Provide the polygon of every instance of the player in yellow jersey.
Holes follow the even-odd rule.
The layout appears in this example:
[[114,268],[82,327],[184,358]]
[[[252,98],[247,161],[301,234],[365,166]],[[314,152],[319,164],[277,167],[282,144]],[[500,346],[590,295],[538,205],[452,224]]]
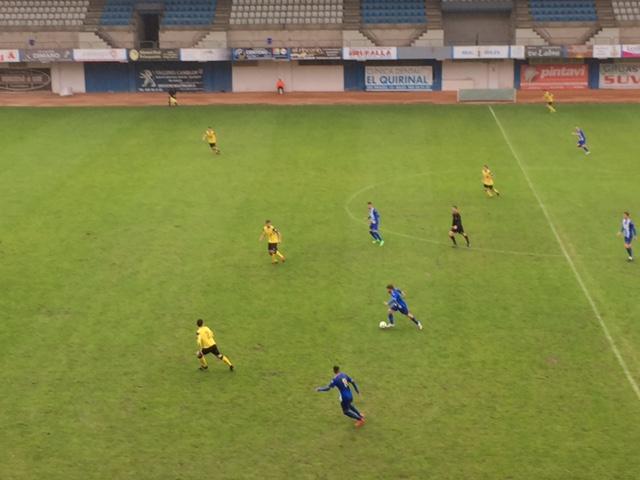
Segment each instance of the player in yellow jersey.
[[280,252],[278,247],[282,240],[282,236],[280,232],[271,224],[270,220],[266,220],[263,229],[258,241],[262,241],[266,236],[268,244],[268,252],[272,259],[272,264],[277,264],[279,259],[283,263],[285,262],[285,258]]
[[213,153],[217,154],[221,154],[220,150],[217,145],[217,135],[215,131],[214,131],[212,127],[208,127],[208,129],[204,132],[203,139],[207,141]]
[[177,95],[177,90],[173,87],[168,90],[168,103],[169,107],[176,107],[178,106]]
[[196,353],[200,363],[200,370],[207,370],[208,368],[207,362],[205,356],[206,354],[211,353],[216,356],[229,367],[230,371],[235,370],[233,365],[227,356],[220,353],[215,341],[214,335],[211,329],[204,325],[204,321],[198,318],[197,323],[198,328],[196,333],[198,349]]
[[547,108],[551,113],[555,113],[556,111],[555,107],[554,106],[554,96],[551,92],[547,91],[545,91],[543,97],[547,104]]
[[483,184],[486,193],[489,197],[493,197],[494,191],[497,196],[501,196],[500,195],[499,191],[495,188],[494,183],[493,174],[486,163],[482,168]]

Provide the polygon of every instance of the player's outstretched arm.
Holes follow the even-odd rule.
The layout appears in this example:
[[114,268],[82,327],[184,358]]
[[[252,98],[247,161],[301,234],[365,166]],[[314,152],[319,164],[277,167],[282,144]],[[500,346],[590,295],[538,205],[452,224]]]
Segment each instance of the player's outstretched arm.
[[318,387],[316,388],[316,392],[325,392],[330,390],[331,389],[331,385],[327,385],[329,386],[322,387]]

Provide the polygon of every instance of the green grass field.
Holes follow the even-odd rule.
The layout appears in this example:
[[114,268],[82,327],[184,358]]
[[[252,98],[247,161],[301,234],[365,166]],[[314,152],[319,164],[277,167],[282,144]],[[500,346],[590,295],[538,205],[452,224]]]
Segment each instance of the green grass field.
[[[640,398],[631,385],[640,382],[639,265],[627,263],[621,239],[615,237],[625,208],[639,219],[637,131],[640,126],[639,106],[561,106],[553,116],[542,105],[493,107],[575,268],[574,273],[515,157],[487,106],[272,107],[1,109],[0,200],[0,389],[0,479],[349,479],[637,479],[640,468]],[[355,403],[369,418],[360,430],[341,414],[335,392],[315,393],[314,388],[329,382],[336,363],[357,380],[363,393]],[[199,372],[195,355],[195,320],[201,316],[214,329],[220,347],[237,365],[233,374],[211,356],[209,372]],[[409,305],[426,326],[422,333],[401,316],[395,331],[380,331],[389,281],[407,290]],[[286,264],[273,267],[258,236],[267,217],[282,231]],[[473,248],[452,248],[447,237],[452,203],[459,205]],[[385,247],[371,245],[365,220],[368,199],[381,210]],[[481,164],[490,164],[503,197],[490,199],[482,193]],[[214,158],[200,136],[209,123],[217,129],[223,154]],[[576,124],[585,128],[593,153],[588,157],[578,150],[570,133]],[[577,278],[581,279],[615,344],[610,343]]]

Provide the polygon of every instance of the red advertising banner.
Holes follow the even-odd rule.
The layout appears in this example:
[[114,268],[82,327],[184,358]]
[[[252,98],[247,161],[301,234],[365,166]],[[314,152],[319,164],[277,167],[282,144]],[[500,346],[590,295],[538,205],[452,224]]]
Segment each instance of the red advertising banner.
[[570,65],[555,64],[553,65],[521,65],[521,81],[520,88],[524,90],[561,89],[579,89],[588,87],[588,66],[583,64]]

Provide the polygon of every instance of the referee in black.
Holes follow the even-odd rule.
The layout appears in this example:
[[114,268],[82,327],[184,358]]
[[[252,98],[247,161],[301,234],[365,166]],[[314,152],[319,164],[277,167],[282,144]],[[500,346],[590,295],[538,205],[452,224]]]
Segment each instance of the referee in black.
[[461,215],[457,206],[452,206],[452,225],[450,230],[448,234],[454,245],[457,246],[455,235],[459,234],[463,236],[466,242],[466,246],[469,247],[470,245],[470,241],[468,235],[465,233],[461,218]]

